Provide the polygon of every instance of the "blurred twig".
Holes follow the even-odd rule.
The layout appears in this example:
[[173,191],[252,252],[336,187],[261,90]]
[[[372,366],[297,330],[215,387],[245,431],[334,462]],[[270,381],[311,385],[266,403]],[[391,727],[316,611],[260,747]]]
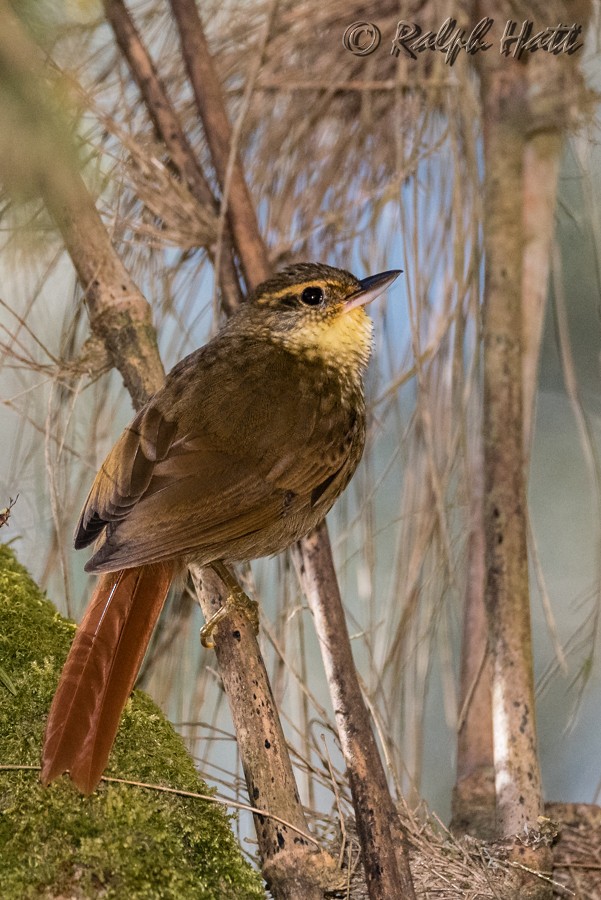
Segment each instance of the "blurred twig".
[[[174,167],[180,174],[199,205],[218,215],[218,202],[214,197],[197,158],[183,129],[178,115],[169,98],[131,17],[122,0],[104,0],[106,15],[113,28],[117,42],[127,62],[144,99],[148,111],[157,132],[168,150]],[[220,255],[219,280],[221,285],[223,306],[229,313],[235,309],[241,298],[240,289],[234,265],[230,238],[228,232],[224,236],[224,246]]]
[[[221,187],[225,185],[231,141],[231,133],[221,87],[214,68],[195,4],[187,0],[171,0],[171,5],[180,36],[183,55],[198,111],[211,152],[211,156]],[[232,171],[227,201],[228,205],[228,216],[233,240],[238,252],[249,290],[267,277],[270,270],[268,256],[260,234],[253,204],[247,187],[241,162],[236,154]]]

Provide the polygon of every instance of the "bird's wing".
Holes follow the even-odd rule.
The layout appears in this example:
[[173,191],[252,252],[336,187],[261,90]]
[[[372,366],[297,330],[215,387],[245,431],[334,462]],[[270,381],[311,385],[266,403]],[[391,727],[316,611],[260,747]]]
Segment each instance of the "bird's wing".
[[[311,505],[313,491],[317,500],[338,475],[349,450],[343,441],[338,448],[324,447],[324,430],[329,428],[321,413],[319,400],[287,378],[283,389],[281,380],[255,366],[244,387],[245,405],[243,409],[228,384],[215,384],[210,369],[204,369],[202,383],[177,403],[169,395],[169,384],[136,418],[117,443],[98,474],[85,505],[76,534],[76,547],[90,543],[108,525],[103,540],[87,567],[90,571],[105,571],[203,551],[266,529],[287,513],[290,502]],[[233,388],[241,374],[233,374]]]
[[157,406],[150,402],[140,412],[125,430],[99,469],[86,500],[75,532],[74,543],[76,550],[86,546],[97,538],[106,525],[126,518],[148,488],[157,462],[164,460],[172,449],[177,429],[176,425],[166,419]]

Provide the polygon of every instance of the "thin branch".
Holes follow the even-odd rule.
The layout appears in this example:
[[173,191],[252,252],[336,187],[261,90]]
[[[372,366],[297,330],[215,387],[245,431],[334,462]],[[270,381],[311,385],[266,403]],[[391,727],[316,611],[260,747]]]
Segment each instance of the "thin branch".
[[346,762],[360,840],[367,884],[371,900],[398,897],[411,898],[415,896],[409,868],[407,849],[399,817],[392,801],[367,710],[356,674],[348,632],[325,524],[324,522],[292,550],[301,585],[314,616],[344,756]]
[[[268,811],[223,797],[180,789],[162,785],[103,775],[101,780],[108,783],[121,784],[167,794],[201,800],[231,808],[251,812],[256,815],[271,819],[299,834],[303,839],[316,845],[318,844],[315,838],[306,832],[300,831],[291,823],[274,815]],[[40,771],[42,767],[38,765],[0,764],[0,771]]]
[[[48,147],[49,157],[42,166],[33,157],[30,178],[41,194],[61,233],[83,289],[93,330],[103,339],[137,407],[141,406],[149,396],[162,385],[163,369],[159,356],[148,304],[115,252],[92,199],[78,171],[74,155],[58,143],[62,138],[49,131],[56,146]],[[2,64],[26,85],[43,85],[45,76],[38,49],[29,39],[9,5],[1,1],[3,27],[0,46]],[[42,118],[50,115],[41,107],[38,112]],[[24,153],[22,162],[25,167],[29,157]]]
[[[232,143],[232,135],[221,87],[210,54],[196,5],[192,0],[171,0],[171,5],[180,36],[182,52],[198,109],[220,185],[225,185],[230,147]],[[254,207],[246,182],[240,157],[236,155],[231,174],[231,183],[228,198],[228,218],[234,243],[237,249],[249,290],[267,277],[270,271],[268,255],[260,233]]]
[[[270,811],[278,809],[278,816],[268,820],[262,815],[255,813],[254,818],[263,865],[262,870],[275,897],[285,900],[317,900],[323,896],[322,887],[334,887],[338,873],[336,863],[327,853],[319,852],[308,842],[289,833],[288,825],[280,824],[283,818],[297,831],[303,833],[309,829],[299,800],[292,768],[280,720],[261,653],[251,624],[243,612],[228,615],[227,622],[215,635],[215,650],[224,687],[229,702],[250,797]],[[218,575],[211,569],[192,565],[190,570],[203,613],[207,621],[222,604],[222,598],[227,592]]]
[[[170,155],[173,165],[198,203],[218,216],[219,204],[213,194],[191,145],[182,127],[181,122],[131,17],[122,0],[104,0],[106,16],[113,29],[117,43],[139,88],[157,133],[164,143]],[[231,240],[227,231],[223,234],[223,246],[220,252],[219,279],[222,290],[222,300],[225,311],[232,312],[241,300],[240,288],[232,256]],[[211,256],[216,258],[213,250]]]

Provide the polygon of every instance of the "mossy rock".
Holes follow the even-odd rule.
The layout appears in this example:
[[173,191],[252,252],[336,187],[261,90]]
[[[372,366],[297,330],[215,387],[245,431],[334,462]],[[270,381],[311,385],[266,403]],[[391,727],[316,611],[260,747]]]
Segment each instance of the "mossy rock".
[[[92,796],[84,799],[65,776],[46,789],[40,784],[38,770],[0,770],[0,896],[5,900],[34,898],[117,898],[121,900],[241,900],[266,897],[259,874],[244,860],[222,807],[207,801],[165,794],[139,787],[103,782]],[[59,616],[6,546],[0,545],[0,765],[38,766],[46,714],[76,626]],[[127,706],[106,774],[199,793],[211,793],[198,775],[182,741],[153,702],[141,692],[135,692]]]

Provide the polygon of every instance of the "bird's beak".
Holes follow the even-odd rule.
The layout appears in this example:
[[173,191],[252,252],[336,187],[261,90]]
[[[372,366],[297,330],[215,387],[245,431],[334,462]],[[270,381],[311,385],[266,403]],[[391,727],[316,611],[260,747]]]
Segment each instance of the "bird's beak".
[[391,270],[368,277],[360,281],[360,287],[357,292],[347,299],[344,305],[344,312],[348,312],[360,306],[364,306],[376,298],[390,286],[402,272],[402,270]]

